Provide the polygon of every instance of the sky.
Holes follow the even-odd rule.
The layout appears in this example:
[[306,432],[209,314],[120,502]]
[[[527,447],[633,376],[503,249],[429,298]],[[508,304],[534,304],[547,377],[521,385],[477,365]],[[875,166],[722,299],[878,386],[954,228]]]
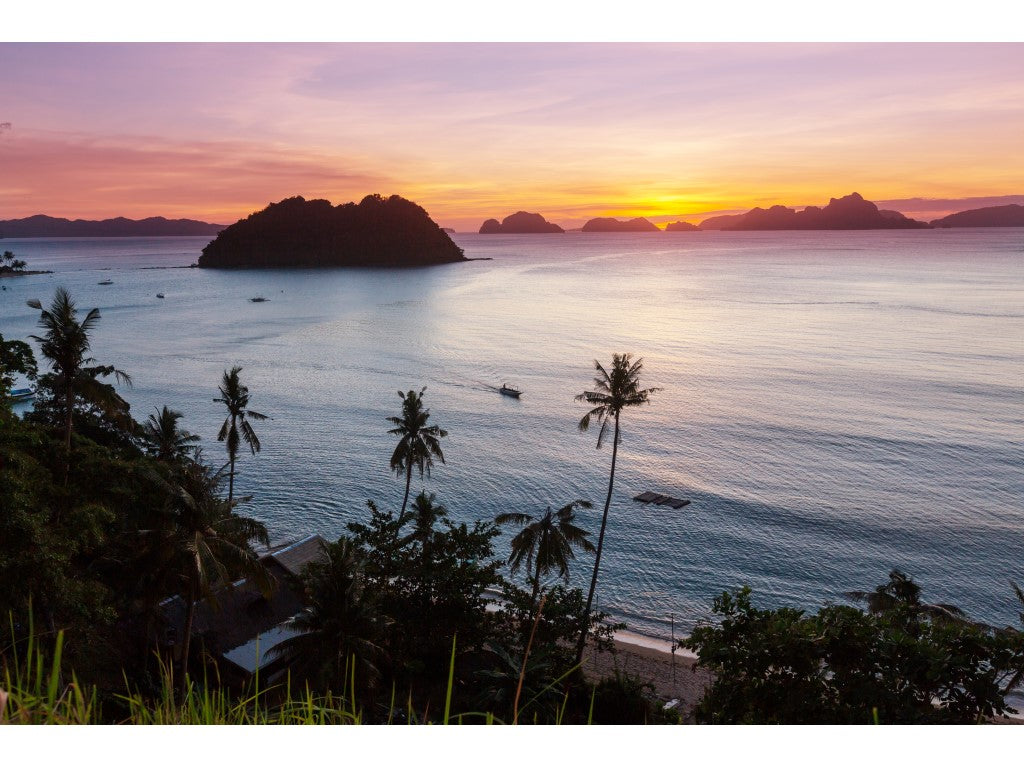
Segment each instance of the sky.
[[851,192],[923,220],[969,208],[1024,201],[1024,43],[293,43],[0,43],[0,132],[0,220],[42,213],[70,218],[185,217],[227,224],[282,198],[298,194],[343,203],[373,193],[402,195],[422,205],[439,224],[467,232],[521,209],[539,213],[569,229],[597,216],[646,217],[660,224],[774,205],[819,205]]

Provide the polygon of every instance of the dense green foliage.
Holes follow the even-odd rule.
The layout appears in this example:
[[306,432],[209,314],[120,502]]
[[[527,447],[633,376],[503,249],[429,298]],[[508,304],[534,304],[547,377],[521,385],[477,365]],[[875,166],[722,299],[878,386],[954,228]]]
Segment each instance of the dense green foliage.
[[851,606],[827,605],[811,615],[793,608],[759,609],[753,605],[749,588],[717,597],[713,604],[720,623],[696,628],[684,645],[697,651],[700,664],[713,671],[716,679],[698,706],[698,721],[713,723],[855,724],[860,723],[971,723],[1010,711],[1003,698],[1024,666],[1024,634],[1011,629],[995,630],[919,602],[916,586],[895,570],[888,583],[875,591],[888,596],[867,613]]

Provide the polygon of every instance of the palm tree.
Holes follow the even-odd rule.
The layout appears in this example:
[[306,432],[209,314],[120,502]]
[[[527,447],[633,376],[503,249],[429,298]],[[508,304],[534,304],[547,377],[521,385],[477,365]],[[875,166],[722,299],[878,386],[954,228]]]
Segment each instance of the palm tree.
[[399,476],[406,474],[406,484],[400,516],[404,514],[410,491],[412,472],[415,467],[418,471],[421,478],[425,475],[429,478],[434,456],[444,463],[444,457],[440,446],[439,439],[447,436],[447,432],[437,425],[427,425],[430,411],[423,408],[422,396],[426,390],[425,386],[419,393],[411,390],[406,393],[397,392],[402,400],[402,415],[397,417],[388,417],[388,421],[396,426],[387,433],[400,436],[400,440],[394,451],[390,461],[390,468]]
[[427,577],[429,570],[432,546],[435,538],[435,526],[438,521],[447,518],[448,511],[442,504],[435,504],[436,495],[420,492],[414,500],[409,517],[413,525],[412,531],[398,542],[398,547],[403,547],[412,542],[417,542],[420,546],[420,564],[419,573],[421,586],[427,587]]
[[584,500],[576,500],[553,512],[549,506],[546,513],[539,518],[523,513],[504,513],[497,516],[494,521],[499,525],[512,524],[525,526],[511,541],[511,554],[509,560],[511,572],[515,573],[525,560],[526,568],[533,572],[531,580],[533,584],[530,605],[532,614],[539,590],[541,576],[557,570],[558,578],[568,581],[569,561],[575,558],[573,547],[578,547],[587,552],[595,552],[595,546],[587,539],[588,533],[574,524],[574,513],[577,508],[591,509],[591,503]]
[[595,390],[583,392],[575,397],[575,401],[583,401],[595,406],[579,420],[579,431],[588,431],[592,418],[601,423],[596,447],[600,449],[610,421],[614,424],[612,458],[608,488],[595,556],[595,562],[585,610],[581,620],[581,629],[576,651],[576,663],[581,663],[589,624],[590,613],[597,582],[610,504],[612,496],[620,432],[619,421],[623,408],[647,404],[650,395],[661,390],[661,388],[640,389],[639,378],[643,367],[641,358],[634,362],[630,353],[617,354],[613,355],[610,374],[596,359],[594,363],[598,375],[594,378]]
[[142,439],[151,455],[162,461],[169,462],[177,462],[194,457],[199,436],[178,428],[178,422],[184,415],[165,406],[160,410],[156,410],[142,426]]
[[308,603],[304,610],[291,620],[290,627],[303,633],[283,642],[274,648],[273,653],[285,659],[294,670],[321,686],[344,685],[348,677],[345,673],[352,659],[361,668],[365,685],[372,688],[374,680],[379,676],[378,661],[386,656],[379,642],[389,621],[379,610],[377,598],[368,585],[360,551],[351,541],[343,537],[334,543],[323,545],[323,559],[309,563],[302,575]]
[[225,441],[230,463],[228,501],[233,502],[233,488],[235,473],[235,465],[241,440],[245,441],[254,455],[261,450],[261,443],[248,420],[261,421],[268,419],[264,414],[248,409],[250,395],[248,388],[240,383],[239,374],[242,368],[236,365],[229,371],[225,371],[219,390],[222,396],[213,400],[227,405],[228,414],[217,436],[218,441]]
[[66,458],[65,485],[70,468],[71,437],[73,430],[73,416],[76,399],[80,399],[102,411],[115,420],[124,419],[129,406],[112,388],[98,381],[96,377],[113,375],[121,383],[132,384],[129,375],[111,366],[89,366],[96,361],[87,355],[90,348],[89,335],[100,318],[99,309],[93,308],[79,322],[76,305],[65,288],[58,287],[49,309],[44,309],[38,300],[27,301],[29,306],[41,311],[39,326],[45,330],[44,336],[30,336],[39,343],[42,355],[50,362],[53,372],[50,384],[63,416]]
[[215,472],[197,461],[180,465],[175,480],[169,483],[158,476],[152,476],[166,491],[167,501],[161,526],[143,532],[146,556],[155,570],[168,571],[181,582],[186,609],[182,655],[183,670],[187,671],[192,630],[197,602],[205,598],[215,605],[217,588],[227,585],[236,574],[251,576],[266,595],[270,593],[271,579],[252,548],[253,542],[269,546],[268,531],[262,522],[233,513],[235,504],[220,497],[224,469]]
[[866,604],[870,614],[882,614],[899,607],[905,607],[914,615],[923,614],[934,620],[962,623],[975,623],[968,620],[964,611],[952,604],[940,603],[925,603],[920,600],[921,588],[911,578],[897,569],[893,569],[889,575],[889,581],[871,591],[849,591],[845,594],[849,599]]

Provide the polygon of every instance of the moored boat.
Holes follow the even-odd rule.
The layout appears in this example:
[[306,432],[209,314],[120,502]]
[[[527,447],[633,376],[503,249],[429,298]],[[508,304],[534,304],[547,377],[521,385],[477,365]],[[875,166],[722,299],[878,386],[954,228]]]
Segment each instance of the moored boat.
[[504,395],[516,398],[519,398],[522,393],[522,391],[503,383],[503,385],[499,388],[499,392]]
[[33,398],[35,394],[35,391],[33,387],[20,388],[12,389],[10,393],[11,399],[16,402],[29,400]]

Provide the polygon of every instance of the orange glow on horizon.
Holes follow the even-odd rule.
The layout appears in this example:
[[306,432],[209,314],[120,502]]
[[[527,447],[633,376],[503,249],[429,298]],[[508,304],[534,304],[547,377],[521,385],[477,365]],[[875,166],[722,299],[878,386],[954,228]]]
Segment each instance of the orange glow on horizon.
[[1024,195],[1024,44],[609,44],[567,45],[527,44],[133,45],[0,43],[0,67],[10,74],[0,88],[0,121],[12,127],[0,133],[0,220],[42,214],[71,218],[193,218],[227,225],[280,199],[298,194],[343,203],[373,193],[401,195],[422,205],[440,225],[474,232],[483,221],[527,209],[570,229],[598,216],[698,223],[711,216],[780,204],[799,209],[856,191],[874,202],[933,197],[953,202],[901,211],[916,219],[969,208],[957,199]]

